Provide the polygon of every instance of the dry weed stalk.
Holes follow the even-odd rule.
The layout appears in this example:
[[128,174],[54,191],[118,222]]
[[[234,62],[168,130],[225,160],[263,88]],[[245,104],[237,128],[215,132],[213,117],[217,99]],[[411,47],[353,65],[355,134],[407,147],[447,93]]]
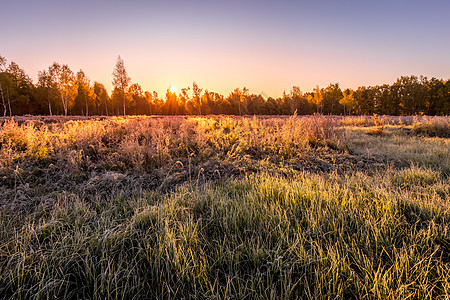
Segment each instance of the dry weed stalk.
[[375,114],[373,115],[373,119],[375,126],[375,130],[370,131],[371,134],[380,135],[382,135],[385,127],[385,117],[387,116],[383,115],[379,120],[377,114]]

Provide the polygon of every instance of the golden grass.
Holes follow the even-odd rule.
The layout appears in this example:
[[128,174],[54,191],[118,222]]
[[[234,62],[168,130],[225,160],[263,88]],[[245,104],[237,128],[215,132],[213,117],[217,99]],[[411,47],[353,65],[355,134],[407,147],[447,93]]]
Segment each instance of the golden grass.
[[449,120],[442,117],[434,119],[404,117],[393,120],[388,115],[382,136],[367,134],[375,125],[361,118],[318,116],[289,118],[183,117],[150,118],[146,117],[111,118],[51,122],[47,120],[7,120],[0,129],[0,194],[0,298],[11,299],[33,298],[88,299],[168,298],[221,299],[238,298],[261,299],[322,299],[326,298],[369,299],[447,299],[450,294],[450,184],[449,137],[414,131],[423,124],[442,130]]

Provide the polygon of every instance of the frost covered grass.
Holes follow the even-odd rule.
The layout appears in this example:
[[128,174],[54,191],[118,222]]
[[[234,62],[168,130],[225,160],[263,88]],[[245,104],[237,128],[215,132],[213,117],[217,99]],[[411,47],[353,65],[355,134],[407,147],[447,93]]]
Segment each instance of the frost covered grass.
[[3,198],[0,202],[0,295],[4,298],[86,298],[225,299],[234,298],[305,299],[342,298],[447,299],[450,294],[450,228],[449,139],[411,133],[414,124],[387,124],[381,137],[368,134],[371,124],[360,127],[340,124],[337,117],[231,118],[222,116],[211,118],[115,118],[61,122],[4,122],[1,128],[0,176]]

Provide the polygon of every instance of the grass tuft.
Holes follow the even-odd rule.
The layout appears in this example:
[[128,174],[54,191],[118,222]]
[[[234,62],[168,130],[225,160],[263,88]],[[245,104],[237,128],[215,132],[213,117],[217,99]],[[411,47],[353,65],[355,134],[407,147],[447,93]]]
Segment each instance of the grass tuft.
[[[2,145],[0,153],[0,190],[4,196],[0,203],[0,298],[9,299],[33,298],[83,299],[136,298],[166,299],[170,298],[221,299],[235,298],[292,299],[344,298],[351,299],[447,299],[450,291],[450,200],[448,139],[411,134],[412,124],[393,124],[388,116],[382,136],[369,135],[366,128],[374,125],[349,126],[350,118],[317,116],[308,117],[270,118],[240,118],[222,117],[200,118],[113,118],[32,125],[5,121],[0,131]],[[37,155],[42,144],[46,146],[47,155]]]

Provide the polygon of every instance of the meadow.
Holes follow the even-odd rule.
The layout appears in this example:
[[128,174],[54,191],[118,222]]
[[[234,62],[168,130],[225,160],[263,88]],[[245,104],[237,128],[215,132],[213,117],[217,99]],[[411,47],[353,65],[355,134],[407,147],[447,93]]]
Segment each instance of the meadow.
[[4,299],[142,299],[449,299],[450,293],[450,117],[404,116],[295,116],[277,116],[243,117],[219,116],[195,117],[30,117],[0,118],[0,297]]

